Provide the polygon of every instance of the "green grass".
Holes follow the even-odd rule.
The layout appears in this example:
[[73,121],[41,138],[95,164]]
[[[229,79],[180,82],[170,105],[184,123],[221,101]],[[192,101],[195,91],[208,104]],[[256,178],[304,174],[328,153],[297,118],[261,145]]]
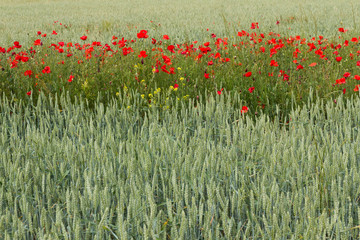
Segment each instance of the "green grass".
[[6,236],[50,238],[65,238],[66,233],[71,237],[110,238],[112,234],[105,229],[110,229],[119,237],[172,237],[199,238],[222,237],[231,238],[237,236],[258,238],[301,237],[305,238],[332,237],[348,238],[358,236],[358,229],[349,230],[359,224],[358,208],[359,160],[358,109],[360,101],[349,102],[346,110],[340,97],[335,108],[330,102],[324,110],[321,103],[292,113],[293,120],[286,132],[277,122],[273,123],[263,117],[256,123],[243,119],[239,111],[221,98],[217,105],[213,98],[196,108],[181,105],[180,115],[176,110],[161,114],[157,111],[148,112],[144,120],[138,111],[131,111],[126,108],[126,99],[120,99],[117,105],[107,108],[100,104],[95,112],[85,110],[83,104],[71,105],[67,100],[61,100],[66,107],[61,113],[53,103],[40,102],[26,108],[16,107],[10,109],[4,98],[1,105],[2,111],[13,114],[2,114],[1,149],[3,153],[1,163],[2,201],[2,239]]
[[[84,103],[71,104],[69,99],[63,97],[58,101],[40,101],[31,105],[18,105],[11,107],[4,98],[1,102],[0,149],[2,153],[0,164],[0,239],[108,239],[142,239],[148,237],[154,239],[220,239],[258,238],[275,239],[286,238],[299,239],[338,238],[343,239],[358,238],[360,221],[359,208],[360,181],[359,164],[360,156],[359,147],[360,100],[348,100],[346,109],[342,97],[337,99],[338,105],[317,103],[292,112],[292,121],[286,130],[278,121],[273,122],[264,116],[255,123],[243,115],[222,97],[218,99],[210,98],[204,103],[195,108],[181,104],[180,111],[159,112],[158,110],[148,111],[144,119],[138,110],[132,111],[126,108],[126,99],[120,99],[107,108],[98,102],[96,111],[86,110]],[[61,112],[54,104],[60,100],[66,106]]]
[[[23,47],[0,55],[0,239],[360,239],[360,177],[359,92],[352,90],[359,83],[354,76],[360,74],[358,41],[345,46],[343,41],[360,36],[358,13],[360,5],[358,1],[203,1],[121,1],[109,0],[98,2],[81,0],[77,1],[3,0],[0,4],[0,46],[7,49],[18,40]],[[58,53],[58,41],[84,44],[99,41],[111,44],[112,36],[138,41],[128,44],[135,52],[123,57],[121,48],[112,56],[96,46],[91,59],[86,59],[85,50],[70,49],[72,57]],[[194,49],[208,41],[212,50],[197,61],[198,50],[188,57],[180,53],[170,53],[166,48],[172,44],[190,44],[197,40]],[[322,60],[306,45],[291,40],[271,58],[268,53],[275,44],[264,44],[274,38],[285,42],[297,34],[318,48],[326,46]],[[151,51],[155,47],[164,49],[164,54],[172,58],[175,74],[153,73],[153,66],[162,59],[161,51]],[[262,42],[252,47],[250,38],[236,36],[240,30],[266,34]],[[20,51],[26,51],[30,59],[11,69],[11,65]],[[344,45],[338,50],[343,59],[337,62],[330,43]],[[149,39],[137,39],[136,34],[143,29],[148,30]],[[351,73],[344,84],[334,84],[346,72]],[[218,49],[214,41],[228,37],[228,45],[220,44]],[[280,69],[290,76],[289,82],[278,76]],[[230,58],[228,62],[219,61],[211,53]],[[259,22],[260,29],[249,30],[252,22]],[[165,43],[155,46],[150,42],[153,37]],[[145,49],[149,57],[141,59],[137,55]],[[37,31],[49,34],[45,39],[35,35]],[[35,39],[41,39],[44,46],[33,46]],[[270,60],[277,60],[279,67],[269,66]],[[45,66],[50,66],[51,73],[41,73]],[[301,52],[297,59],[293,52],[297,47]],[[339,33],[339,27],[349,29],[347,33]],[[260,46],[266,47],[266,54],[260,54]],[[249,112],[241,113],[243,106],[249,106]],[[169,35],[170,41],[160,39],[164,34]],[[323,43],[317,43],[320,35],[325,37]],[[30,77],[23,74],[28,70],[34,72]],[[89,36],[86,41],[79,40],[82,35]],[[304,69],[296,70],[298,64],[304,65]],[[211,75],[209,79],[204,78],[205,71]],[[247,90],[251,87],[256,87],[252,94]],[[253,76],[243,77],[250,70]],[[68,81],[70,75],[74,76],[73,82]],[[59,35],[50,35],[54,29]],[[281,33],[279,37],[268,32]],[[208,66],[210,59],[216,63]],[[313,68],[308,65],[317,62]]]
[[[52,31],[52,21],[59,21],[70,26],[71,31],[64,33],[64,39],[71,41],[78,38],[77,36],[89,29],[89,35],[99,41],[107,41],[114,35],[130,37],[138,30],[134,27],[151,30],[156,29],[161,34],[168,34],[182,41],[187,39],[201,41],[205,36],[205,29],[209,28],[211,32],[229,37],[238,30],[250,28],[251,22],[258,22],[264,32],[273,31],[290,35],[304,35],[305,37],[317,35],[334,36],[338,27],[344,26],[354,31],[354,35],[360,35],[358,11],[360,11],[360,2],[353,0],[349,1],[343,0],[339,1],[331,0],[314,1],[306,0],[301,2],[288,0],[282,1],[269,0],[241,1],[232,0],[218,1],[213,0],[207,1],[202,0],[195,2],[186,0],[169,2],[164,0],[143,1],[137,0],[127,1],[105,0],[100,2],[81,0],[64,0],[60,1],[52,0],[43,1],[39,0],[3,0],[0,4],[2,15],[0,22],[0,46],[16,40],[24,42],[37,31]],[[281,21],[279,25],[275,24],[277,20]]]

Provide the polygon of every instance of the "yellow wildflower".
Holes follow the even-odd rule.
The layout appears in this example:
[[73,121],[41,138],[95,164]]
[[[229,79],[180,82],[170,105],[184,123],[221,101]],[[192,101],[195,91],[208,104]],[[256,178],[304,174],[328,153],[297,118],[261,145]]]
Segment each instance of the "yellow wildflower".
[[88,80],[86,79],[84,83],[82,85],[83,89],[87,88],[88,86]]

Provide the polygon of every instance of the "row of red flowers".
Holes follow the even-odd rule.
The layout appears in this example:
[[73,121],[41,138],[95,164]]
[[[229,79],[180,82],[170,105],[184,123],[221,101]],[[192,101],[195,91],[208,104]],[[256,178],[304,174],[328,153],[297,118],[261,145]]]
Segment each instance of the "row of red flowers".
[[[226,83],[231,85],[226,78],[229,67],[235,69],[237,78],[253,79],[254,84],[246,87],[250,95],[261,86],[255,84],[255,80],[260,78],[277,79],[289,84],[299,82],[299,84],[311,78],[312,74],[319,73],[331,79],[327,74],[326,69],[332,72],[332,76],[339,76],[328,83],[333,87],[347,84],[349,79],[360,80],[360,52],[359,45],[360,37],[353,37],[348,40],[340,35],[338,42],[331,42],[321,35],[308,39],[297,36],[285,38],[273,32],[266,34],[259,32],[259,23],[253,23],[250,28],[255,31],[249,32],[244,30],[237,32],[237,38],[230,43],[227,37],[219,38],[213,33],[209,36],[211,40],[202,42],[194,41],[187,43],[174,43],[169,35],[164,35],[160,38],[150,37],[148,30],[140,30],[136,35],[136,39],[127,39],[113,36],[110,43],[104,43],[96,41],[86,42],[90,37],[84,35],[78,38],[83,42],[74,43],[61,41],[48,43],[46,39],[48,35],[39,31],[35,34],[40,38],[35,39],[32,45],[25,49],[18,40],[8,47],[0,47],[0,60],[1,68],[10,67],[8,74],[16,75],[18,69],[26,69],[21,73],[24,77],[38,79],[50,74],[58,67],[52,63],[46,63],[57,54],[56,59],[62,59],[56,64],[64,65],[69,64],[73,70],[75,61],[78,65],[87,64],[98,64],[98,68],[108,62],[112,63],[119,58],[128,57],[130,63],[135,64],[139,61],[150,68],[149,72],[140,72],[133,69],[128,70],[132,73],[136,82],[140,83],[141,78],[148,78],[154,74],[167,74],[171,80],[166,83],[178,91],[183,85],[179,84],[179,78],[185,78],[189,79],[189,75],[200,74],[218,88],[214,91],[220,95],[226,90]],[[69,84],[81,79],[79,75],[71,72],[64,72],[60,75],[68,74],[66,78]],[[190,66],[191,62],[197,67],[190,72],[184,73],[177,70],[181,65]],[[358,92],[360,84],[353,84],[353,92]],[[341,34],[347,33],[347,29],[338,28]],[[55,30],[49,35],[59,35]],[[154,80],[167,77],[159,75]],[[241,111],[245,112],[249,109],[245,106]],[[240,84],[251,84],[251,80]],[[346,94],[346,88],[342,88],[342,93]],[[32,91],[28,90],[26,95],[31,95]],[[40,70],[38,65],[44,65]],[[239,58],[238,53],[244,57]],[[39,84],[36,81],[34,87]],[[192,85],[196,86],[194,80]],[[9,65],[4,65],[5,61]],[[48,51],[44,51],[47,47]],[[260,105],[264,108],[264,104]]]

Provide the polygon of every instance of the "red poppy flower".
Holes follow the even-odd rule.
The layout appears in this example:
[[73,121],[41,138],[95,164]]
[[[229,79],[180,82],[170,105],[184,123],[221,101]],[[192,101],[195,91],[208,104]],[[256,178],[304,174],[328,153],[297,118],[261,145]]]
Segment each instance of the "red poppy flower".
[[23,62],[27,62],[29,59],[29,57],[25,56],[21,56],[21,61]]
[[30,91],[26,93],[29,97],[31,95],[31,91]]
[[259,22],[253,23],[255,22],[251,23],[251,29],[259,28],[258,23]]
[[248,72],[246,73],[242,76],[249,77],[252,75],[252,72]]
[[336,61],[339,62],[342,60],[342,57],[336,57]]
[[315,62],[313,63],[312,63],[308,66],[312,67],[317,65],[317,63]]
[[52,35],[57,35],[57,32],[54,30],[52,33]]
[[204,73],[204,76],[207,80],[209,78],[209,74],[208,73]]
[[140,51],[140,54],[138,56],[140,59],[141,57],[145,58],[149,55],[146,54],[146,51]]
[[152,44],[156,44],[156,39],[152,38]]
[[170,74],[175,74],[175,68],[171,67],[169,73]]
[[351,73],[347,72],[345,72],[343,76],[343,77],[347,78],[347,77],[351,76]]
[[254,91],[255,87],[251,87],[247,90],[251,93]]
[[176,89],[180,86],[179,85],[175,83],[174,85],[174,89]]
[[222,92],[218,90],[217,93],[219,95],[221,95]]
[[37,35],[41,35],[41,31],[37,31]]
[[357,61],[356,65],[359,66],[360,66],[360,61]]
[[213,65],[213,61],[212,60],[208,62],[209,67],[211,65]]
[[16,68],[18,63],[19,62],[15,60],[10,63],[11,64],[11,68]]
[[343,33],[348,31],[349,30],[342,28],[337,29],[340,31],[338,32],[343,32]]
[[346,83],[346,79],[344,78],[339,78],[341,79],[337,79],[335,84],[340,84],[338,85],[342,84],[345,84]]
[[70,75],[68,81],[68,82],[72,82],[74,77],[73,75]]
[[85,41],[87,38],[87,36],[83,36],[79,38],[82,40]]
[[359,75],[355,75],[354,78],[354,79],[359,80],[360,80],[360,76]]
[[29,76],[29,79],[33,73],[31,70],[28,70],[24,72],[24,73],[25,76]]
[[138,34],[137,32],[137,36],[140,40],[140,38],[148,38],[147,31],[148,30],[141,30]]
[[168,50],[173,53],[175,53],[174,48],[176,47],[174,45],[170,45],[167,47],[167,51]]
[[245,113],[249,111],[247,110],[249,110],[247,106],[243,106],[241,110],[241,113]]
[[279,63],[274,60],[271,60],[270,65],[270,66],[274,66],[275,67],[280,66],[277,64]]
[[169,65],[173,64],[171,62],[171,59],[167,56],[163,55],[165,56],[162,56],[163,59],[165,64]]
[[163,39],[165,40],[169,40],[170,39],[168,35],[163,35]]
[[165,72],[169,74],[169,70],[168,72],[166,68],[168,66],[164,65],[160,67],[162,68],[160,69],[164,72]]
[[134,51],[133,50],[130,46],[129,48],[124,47],[122,50],[124,56],[125,56],[130,53]]
[[303,66],[299,64],[296,69],[299,70],[305,68]]
[[14,43],[14,47],[16,48],[20,48],[23,46],[21,45],[20,45],[18,41],[15,41]]
[[346,89],[344,87],[343,92],[344,95],[346,93]]
[[222,94],[223,88],[222,89],[217,91],[217,94],[220,95]]
[[356,85],[354,89],[352,89],[356,92],[360,90],[359,89],[360,85]]
[[40,39],[38,39],[34,41],[34,45],[36,46],[37,45],[41,45],[42,44]]
[[45,74],[46,73],[51,73],[50,67],[48,66],[47,66],[41,71]]

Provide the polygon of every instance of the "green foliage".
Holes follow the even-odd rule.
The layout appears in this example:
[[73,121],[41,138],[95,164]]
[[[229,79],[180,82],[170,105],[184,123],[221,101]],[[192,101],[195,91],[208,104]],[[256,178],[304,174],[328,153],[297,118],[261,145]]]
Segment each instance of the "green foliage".
[[[280,33],[284,43],[291,36],[300,35],[320,47],[332,43],[336,45],[360,35],[358,24],[359,1],[274,1],[251,0],[197,1],[196,6],[191,1],[139,0],[126,1],[104,0],[101,4],[87,0],[1,0],[0,46],[6,49],[19,41],[23,48],[0,55],[0,205],[0,239],[360,239],[360,175],[359,94],[353,89],[357,83],[354,76],[358,74],[358,41],[350,42],[348,46],[337,50],[344,59],[336,63],[331,46],[322,58],[309,52],[306,44],[286,46],[270,59],[267,49],[265,55],[258,54],[260,45],[274,37],[269,32]],[[195,48],[209,41],[214,52],[231,59],[227,62],[218,61],[209,68],[209,54],[195,61],[197,53],[186,59],[178,54],[171,64],[177,74],[154,73],[152,66],[161,54],[151,48],[162,47],[167,56],[171,55],[166,48],[170,44],[195,42]],[[114,56],[100,48],[95,48],[92,58],[86,58],[84,50],[70,49],[71,57],[58,53],[52,43],[60,46],[59,41],[84,44],[100,41],[121,52]],[[133,40],[140,29],[148,29],[150,37],[129,44],[135,51],[126,57],[121,55],[122,49],[109,43],[113,36]],[[261,44],[244,48],[237,33],[242,30],[248,31],[252,22],[258,22],[261,27],[253,32],[266,34]],[[30,55],[35,48],[36,55],[13,69],[10,63],[21,50]],[[297,60],[307,69],[296,71],[293,54],[296,47],[301,51]],[[151,37],[161,40],[164,33],[171,37],[160,46],[151,44]],[[344,84],[331,85],[346,72],[351,73]],[[229,42],[217,49],[214,45],[218,37]],[[291,76],[289,82],[278,76],[280,69]],[[149,57],[138,59],[140,50],[146,50]],[[327,43],[317,43],[319,34],[328,39]],[[36,38],[42,39],[44,46],[33,46]],[[271,59],[276,60],[281,67],[269,66]],[[51,74],[41,73],[45,66],[50,66]],[[242,76],[247,71],[254,73],[250,79]],[[249,106],[249,113],[240,113],[243,106]],[[345,27],[349,32],[339,33],[338,27]],[[78,39],[83,35],[88,36],[86,43]],[[30,77],[23,74],[28,70],[34,72]],[[247,89],[254,86],[256,90],[251,94]],[[36,36],[38,30],[48,37]],[[209,79],[204,78],[205,69],[210,75]],[[308,67],[311,62],[317,62],[316,66]],[[75,77],[72,82],[68,81],[70,75]],[[224,88],[220,96],[216,92]],[[54,29],[59,35],[51,34]]]
[[74,105],[69,97],[62,94],[59,99],[44,98],[42,94],[37,102],[15,102],[4,97],[0,101],[0,202],[0,239],[7,239],[185,239],[242,239],[247,238],[280,239],[359,238],[360,212],[359,206],[360,182],[359,164],[360,156],[359,148],[360,98],[344,100],[341,96],[336,102],[318,102],[292,110],[289,125],[283,126],[276,117],[273,122],[264,114],[255,122],[232,106],[232,102],[243,103],[239,95],[234,95],[232,100],[220,96],[207,98],[196,107],[178,101],[177,108],[161,111],[153,107],[145,112],[135,106],[142,98],[138,95],[132,96],[133,102],[129,102],[129,97],[121,95],[107,107],[98,100],[91,112],[84,101],[76,99]]

